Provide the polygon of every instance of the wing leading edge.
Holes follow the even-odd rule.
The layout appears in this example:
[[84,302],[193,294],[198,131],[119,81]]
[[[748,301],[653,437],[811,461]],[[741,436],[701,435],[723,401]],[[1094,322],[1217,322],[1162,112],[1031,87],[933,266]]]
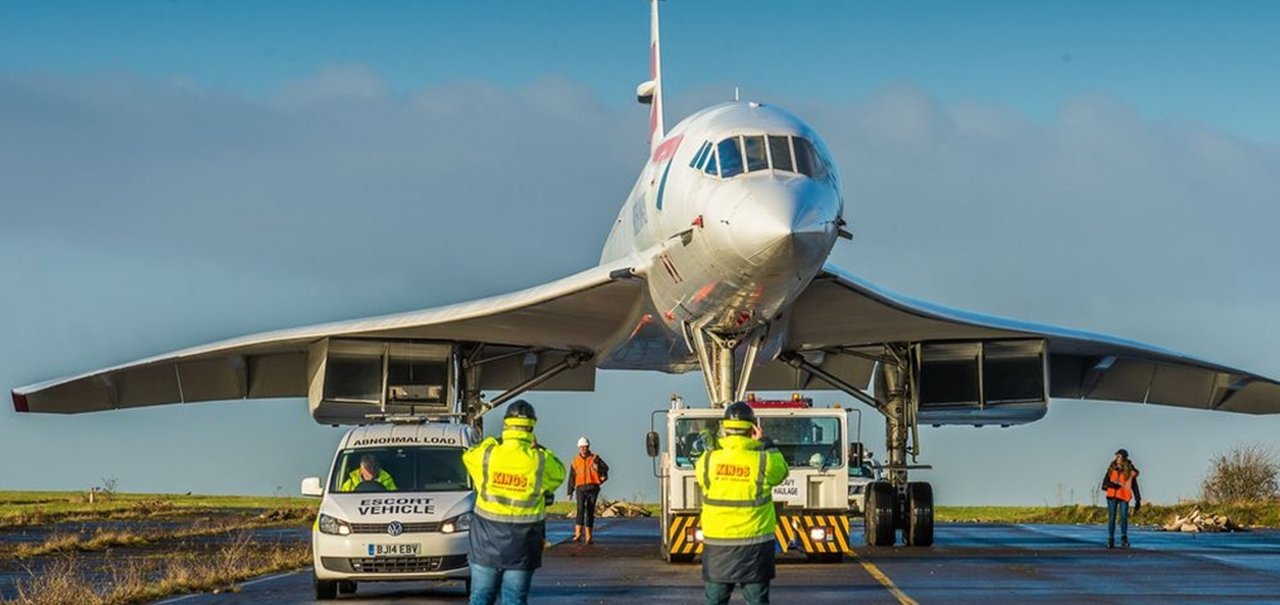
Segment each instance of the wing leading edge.
[[[1248,372],[1198,359],[1165,348],[1091,332],[1001,318],[954,309],[896,294],[828,264],[792,307],[784,349],[812,355],[860,347],[872,347],[889,343],[1044,338],[1049,355],[1050,397],[1123,401],[1258,414],[1280,413],[1280,382]],[[751,381],[754,388],[795,389],[798,371],[777,362],[757,372],[760,379]],[[867,385],[875,363],[864,358],[842,356],[827,363],[843,364],[831,371],[852,377],[851,384]],[[821,381],[813,381],[808,388],[825,388]]]
[[[633,257],[604,264],[553,282],[509,294],[420,311],[260,333],[181,350],[82,374],[17,388],[11,392],[17,412],[74,413],[178,403],[249,398],[303,397],[308,395],[307,358],[310,346],[329,337],[426,340],[471,343],[508,347],[513,351],[546,351],[536,361],[537,368],[518,366],[529,363],[512,354],[512,371],[485,371],[481,389],[509,388],[525,378],[528,372],[556,362],[572,351],[594,353],[611,340],[642,301],[642,282],[632,274]],[[539,386],[547,390],[593,390],[595,365],[585,363]]]

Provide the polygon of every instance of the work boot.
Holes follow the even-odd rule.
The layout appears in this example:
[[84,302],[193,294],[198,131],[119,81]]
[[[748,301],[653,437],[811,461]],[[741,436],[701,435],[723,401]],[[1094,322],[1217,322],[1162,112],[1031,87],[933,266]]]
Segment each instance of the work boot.
[[575,525],[574,534],[572,540],[574,542],[579,542],[582,537],[582,531],[583,527],[580,525]]
[[593,544],[592,532],[592,528],[588,527],[585,530],[585,540],[586,544]]
[[1114,538],[1109,538],[1107,542],[1107,544],[1106,548],[1109,549],[1114,549],[1115,545]]
[[1121,541],[1121,548],[1127,549],[1130,548],[1130,544],[1127,538],[1127,536],[1122,536]]

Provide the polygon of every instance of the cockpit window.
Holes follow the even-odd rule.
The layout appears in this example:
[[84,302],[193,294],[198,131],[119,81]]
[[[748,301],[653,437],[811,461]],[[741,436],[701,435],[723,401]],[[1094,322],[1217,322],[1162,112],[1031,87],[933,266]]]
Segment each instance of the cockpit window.
[[791,154],[790,137],[773,135],[769,135],[768,140],[769,150],[773,168],[779,170],[794,172],[795,170]]
[[741,143],[739,137],[732,137],[721,141],[718,145],[718,152],[721,169],[721,176],[725,178],[729,178],[743,173],[744,170]]
[[819,179],[824,178],[826,174],[825,164],[810,141],[800,137],[794,137],[793,140],[797,169],[799,173]]
[[779,135],[745,135],[729,137],[721,140],[717,144],[705,143],[689,165],[697,169],[701,169],[709,175],[730,178],[749,172],[772,170],[797,173],[817,179],[826,179],[830,172],[828,161],[818,151],[812,142],[802,137]]
[[700,168],[711,146],[711,142],[704,142],[697,153],[694,156],[690,164],[691,167]]
[[768,170],[769,166],[767,154],[765,147],[765,138],[762,134],[757,136],[747,136],[743,137],[747,166],[748,171]]

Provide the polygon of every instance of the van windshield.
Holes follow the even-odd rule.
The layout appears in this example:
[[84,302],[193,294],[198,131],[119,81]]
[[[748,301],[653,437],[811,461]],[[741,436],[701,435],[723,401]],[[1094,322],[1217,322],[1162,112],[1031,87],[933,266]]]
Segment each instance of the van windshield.
[[332,474],[330,492],[440,491],[463,491],[471,489],[471,483],[462,461],[463,448],[407,446],[378,448],[355,448],[343,450],[338,456]]

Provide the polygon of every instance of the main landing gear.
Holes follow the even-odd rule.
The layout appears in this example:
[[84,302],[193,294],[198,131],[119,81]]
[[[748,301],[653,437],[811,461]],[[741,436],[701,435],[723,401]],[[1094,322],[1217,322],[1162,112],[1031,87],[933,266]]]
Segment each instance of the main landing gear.
[[781,360],[842,390],[879,411],[885,418],[888,463],[883,467],[887,472],[886,478],[869,484],[866,489],[864,537],[867,544],[873,546],[891,546],[896,543],[899,529],[904,545],[927,547],[934,543],[934,512],[932,487],[928,482],[908,482],[908,470],[931,468],[927,465],[907,464],[908,454],[914,460],[919,456],[918,422],[918,348],[906,343],[885,345],[883,355],[874,355],[879,372],[876,384],[876,397],[871,397],[861,390],[820,367],[810,363],[798,354],[784,354]]
[[918,393],[913,348],[908,346],[891,346],[887,348],[888,363],[880,363],[880,379],[877,384],[877,399],[884,402],[881,411],[886,419],[886,449],[888,453],[888,481],[877,481],[868,486],[866,508],[865,539],[869,546],[892,546],[896,540],[896,530],[902,530],[902,542],[909,546],[932,546],[934,539],[933,488],[928,482],[908,482],[908,470],[929,467],[907,464],[907,455],[918,456]]
[[[779,359],[798,369],[802,369],[871,406],[884,415],[886,423],[887,479],[869,483],[865,497],[865,541],[871,546],[891,546],[895,544],[900,529],[904,545],[926,547],[934,543],[934,514],[932,486],[928,482],[908,482],[908,470],[932,468],[927,465],[907,464],[908,454],[914,461],[919,455],[918,422],[919,394],[919,348],[909,343],[894,343],[883,346],[883,354],[874,356],[879,372],[875,398],[795,353],[783,353]],[[713,406],[720,407],[743,398],[757,356],[767,335],[767,324],[739,335],[729,336],[685,325],[685,336],[701,363],[709,398]],[[740,345],[744,346],[741,366],[736,361],[734,351]]]

